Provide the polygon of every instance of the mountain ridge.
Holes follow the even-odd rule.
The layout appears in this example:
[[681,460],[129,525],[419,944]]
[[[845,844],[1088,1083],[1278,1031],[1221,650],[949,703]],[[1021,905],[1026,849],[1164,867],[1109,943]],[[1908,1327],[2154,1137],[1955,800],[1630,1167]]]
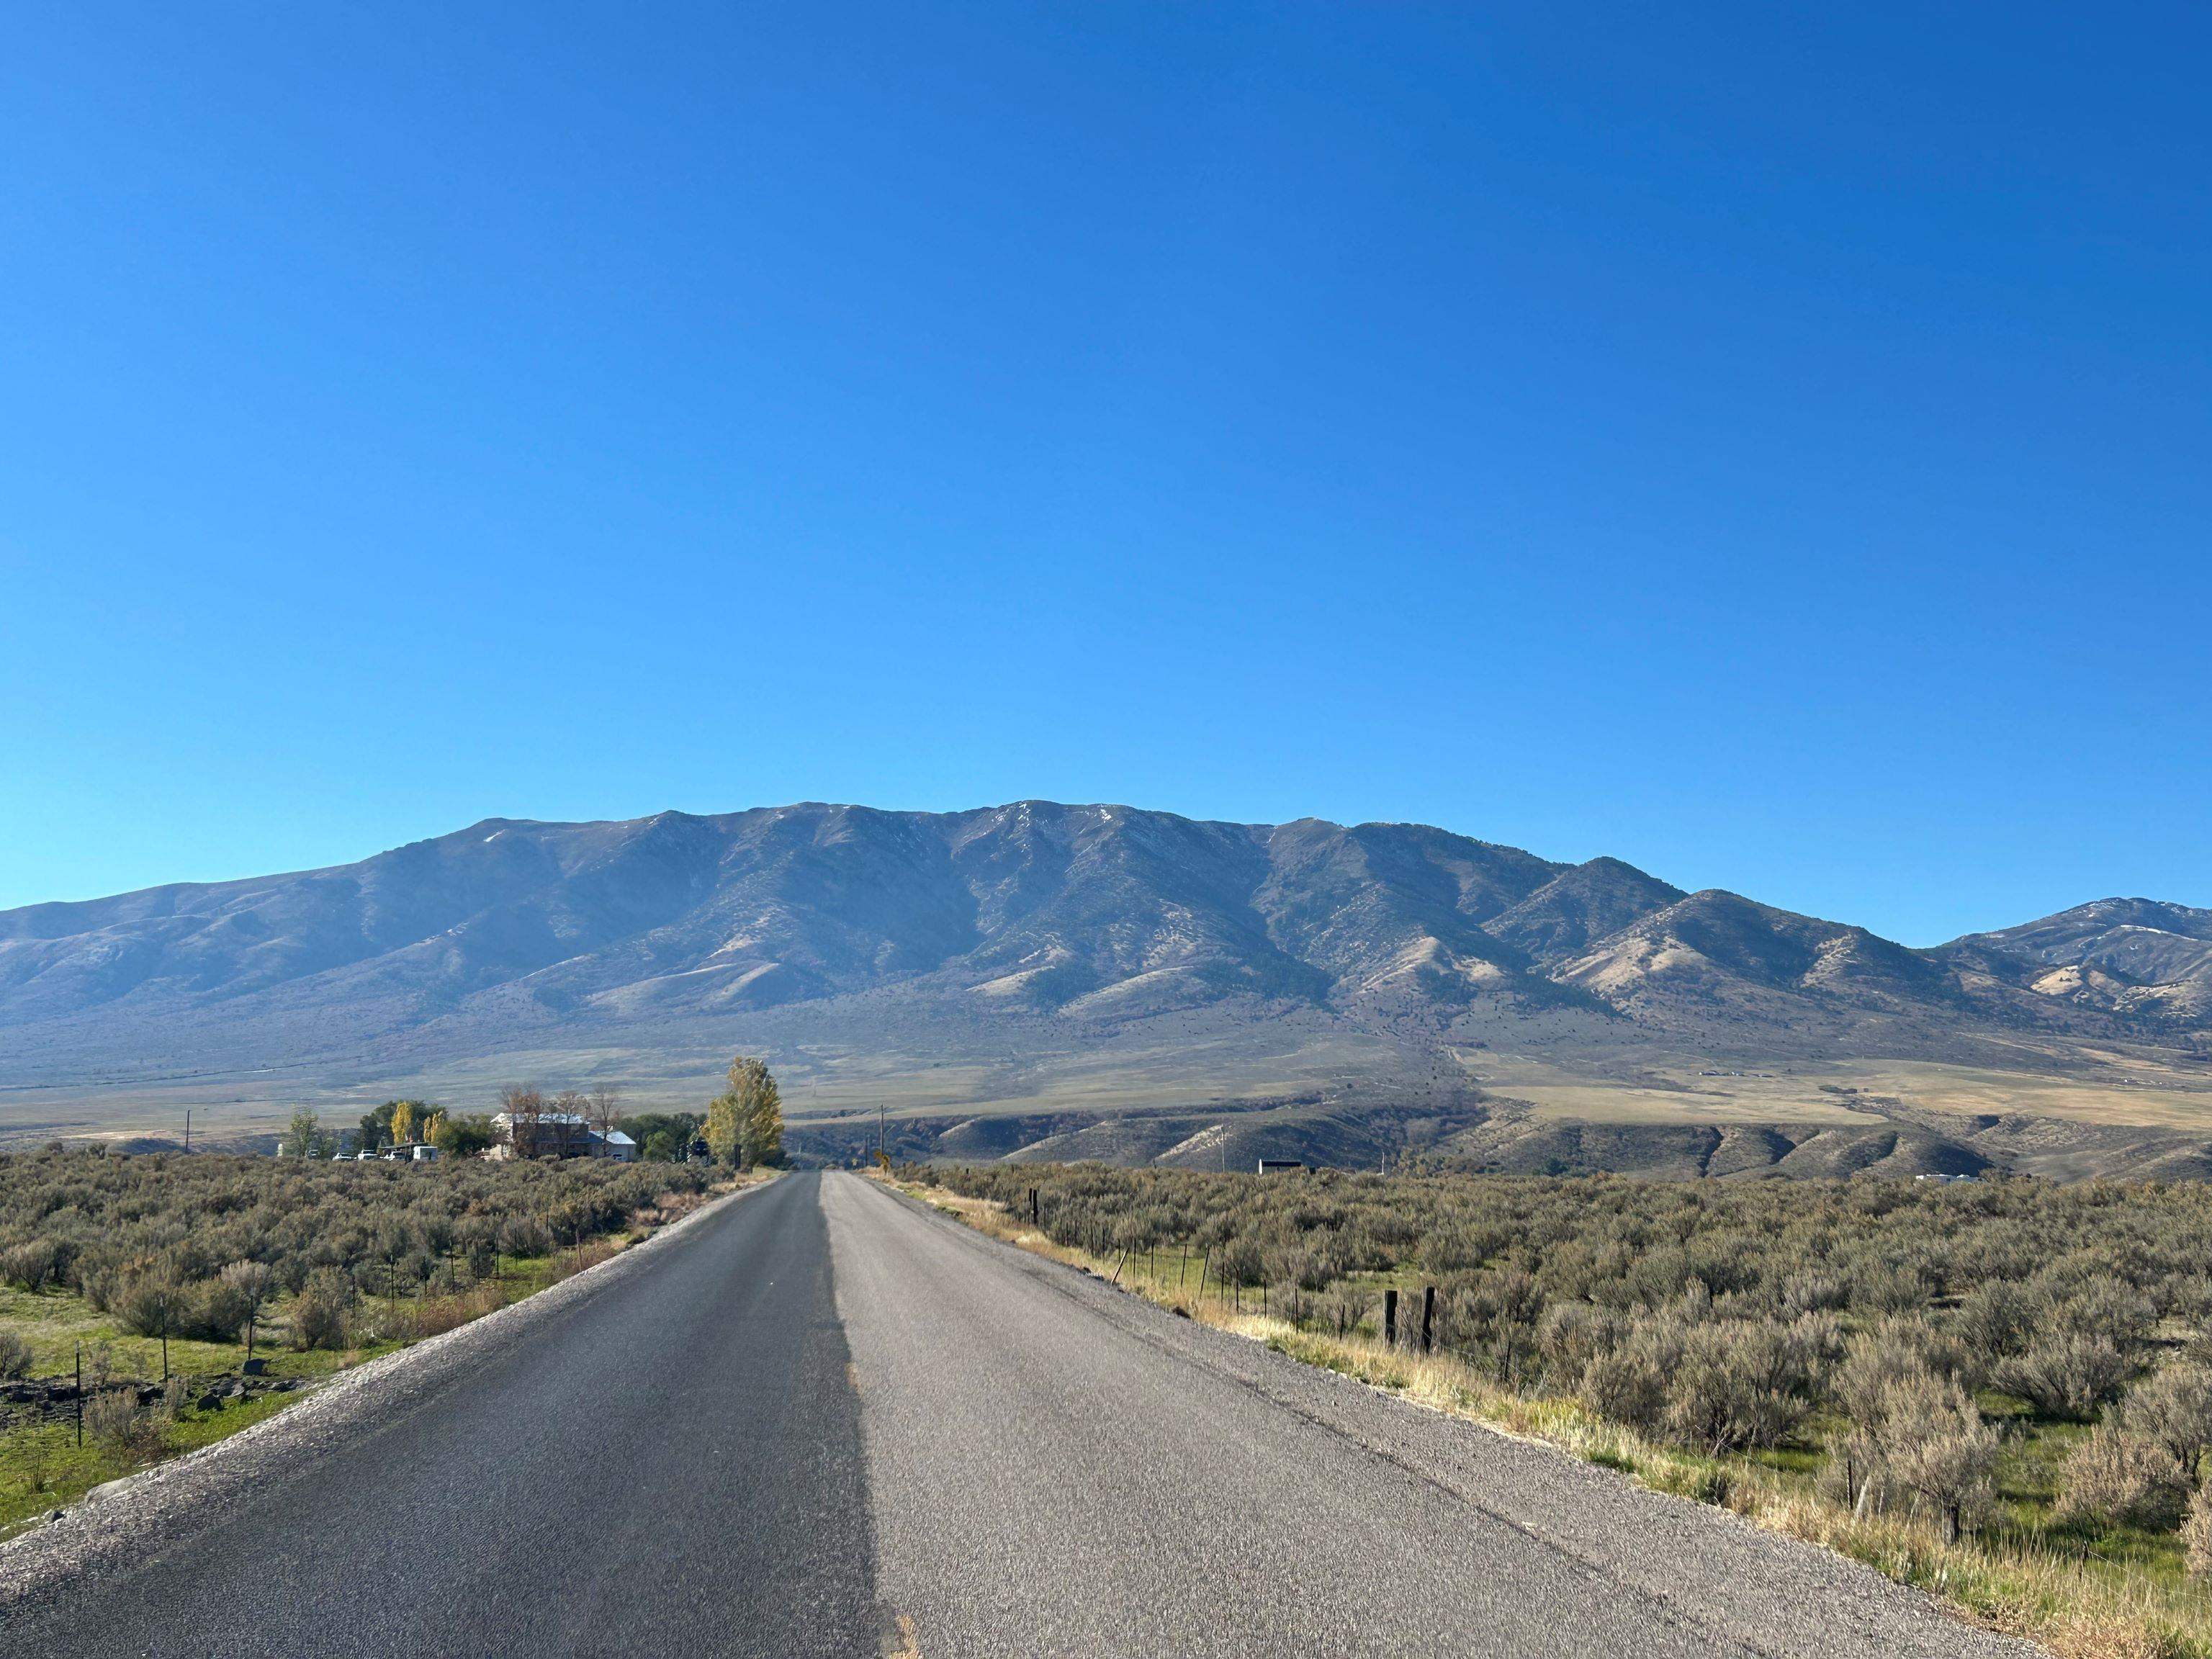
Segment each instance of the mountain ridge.
[[1233,823],[1109,804],[1029,800],[935,814],[827,803],[570,823],[495,817],[340,866],[0,911],[0,1091],[115,1085],[182,1075],[295,1071],[332,1088],[427,1066],[490,1065],[498,1056],[720,1048],[751,1040],[847,1057],[927,1048],[941,1067],[988,1063],[1004,1087],[1073,1052],[1175,1049],[1180,1089],[1290,1088],[1350,1060],[1401,1091],[1449,1071],[1433,1054],[1486,1048],[1556,1055],[1662,1043],[1676,1053],[1813,1056],[1856,1052],[1998,1064],[2023,1041],[2201,1042],[2212,1012],[2212,912],[2148,900],[2105,900],[1923,951],[1716,888],[1689,893],[1616,858],[1565,862],[1419,823]]

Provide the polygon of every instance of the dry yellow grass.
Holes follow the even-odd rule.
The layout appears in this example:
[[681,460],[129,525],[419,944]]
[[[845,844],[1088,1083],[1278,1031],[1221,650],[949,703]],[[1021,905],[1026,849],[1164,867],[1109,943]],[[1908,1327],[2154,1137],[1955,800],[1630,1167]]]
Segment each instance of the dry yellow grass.
[[[2176,1066],[2154,1053],[2136,1055],[2089,1049],[2076,1051],[2102,1069],[2059,1066],[2054,1055],[2023,1048],[2017,1070],[1909,1060],[1778,1061],[1723,1070],[1692,1057],[1654,1055],[1635,1076],[1593,1076],[1584,1068],[1530,1056],[1491,1052],[1458,1056],[1472,1077],[1497,1096],[1528,1102],[1539,1118],[1635,1124],[1765,1122],[1862,1125],[1881,1121],[1883,1099],[1918,1109],[1959,1115],[2009,1114],[2121,1127],[2191,1127],[2212,1107],[2212,1072]],[[1830,1092],[1830,1088],[1856,1090],[1857,1098]]]
[[997,1204],[916,1184],[897,1183],[903,1191],[989,1236],[1113,1279],[1129,1292],[1184,1310],[1191,1317],[1504,1434],[1542,1443],[1621,1473],[1656,1491],[1723,1504],[1759,1526],[1830,1548],[1930,1593],[1972,1623],[2039,1642],[2066,1659],[2212,1659],[2212,1602],[2199,1590],[2109,1564],[1966,1539],[1947,1544],[1934,1526],[1898,1517],[1859,1518],[1819,1497],[1808,1480],[1741,1459],[1705,1459],[1659,1443],[1594,1415],[1574,1400],[1518,1395],[1449,1356],[1411,1356],[1370,1338],[1304,1331],[1219,1295],[1195,1296],[1197,1273],[1178,1256],[1155,1276],[1143,1260],[1109,1261],[1058,1244]]

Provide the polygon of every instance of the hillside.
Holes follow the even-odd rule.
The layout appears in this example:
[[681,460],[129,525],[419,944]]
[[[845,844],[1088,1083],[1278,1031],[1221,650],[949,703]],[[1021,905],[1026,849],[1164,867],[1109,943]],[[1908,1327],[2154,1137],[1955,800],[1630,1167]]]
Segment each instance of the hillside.
[[1571,865],[1419,825],[1208,823],[1121,806],[1026,803],[943,815],[820,805],[580,824],[494,819],[340,867],[0,912],[0,1131],[122,1121],[129,1104],[196,1099],[238,1109],[407,1085],[482,1095],[507,1076],[616,1078],[645,1094],[691,1089],[734,1047],[766,1048],[789,1078],[800,1118],[886,1103],[903,1111],[1119,1112],[1339,1092],[1369,1108],[1453,1109],[1490,1096],[1571,1116],[1589,1088],[1632,1117],[1671,1091],[1691,1117],[1764,1090],[1711,1080],[1778,1066],[1813,1121],[1837,1109],[1809,1081],[1821,1068],[1865,1060],[2106,1089],[2162,1087],[2193,1111],[2212,975],[2212,912],[2116,900],[1927,951],[1717,890],[1689,894],[1613,858]]
[[2085,904],[2012,928],[1967,936],[1936,955],[1946,960],[1976,963],[1992,976],[2046,998],[2161,1024],[2193,1027],[2212,1024],[2212,911],[2136,898],[2112,898]]

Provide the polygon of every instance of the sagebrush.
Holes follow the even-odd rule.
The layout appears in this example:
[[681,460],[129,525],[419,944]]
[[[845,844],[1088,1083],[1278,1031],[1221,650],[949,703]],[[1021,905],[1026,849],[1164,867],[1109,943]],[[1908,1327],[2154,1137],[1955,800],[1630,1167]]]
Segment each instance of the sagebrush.
[[341,1346],[356,1297],[455,1294],[495,1273],[502,1258],[540,1256],[629,1226],[643,1213],[704,1191],[706,1172],[684,1164],[453,1161],[424,1165],[203,1155],[120,1155],[58,1148],[0,1158],[0,1281],[24,1290],[72,1289],[131,1334],[239,1341],[271,1297],[287,1298],[293,1340],[313,1346]]
[[[1030,1213],[1054,1243],[1152,1271],[1169,1251],[1176,1283],[1206,1283],[1305,1329],[1381,1334],[1382,1292],[1392,1284],[1436,1289],[1431,1341],[1513,1390],[1571,1397],[1600,1416],[1702,1455],[1814,1455],[1823,1489],[1851,1512],[1916,1515],[1954,1537],[1996,1517],[2003,1449],[2048,1425],[2099,1425],[2067,1459],[2041,1534],[2071,1528],[2086,1547],[2114,1527],[2161,1535],[2178,1557],[2185,1522],[2197,1560],[2212,1436],[2212,1187],[2196,1184],[1895,1182],[1654,1183],[1615,1177],[1524,1178],[1417,1172],[1386,1176],[1334,1171],[1263,1176],[1096,1166],[1000,1165],[913,1171],[955,1191]],[[1425,1334],[1410,1298],[1395,1334],[1411,1346]]]

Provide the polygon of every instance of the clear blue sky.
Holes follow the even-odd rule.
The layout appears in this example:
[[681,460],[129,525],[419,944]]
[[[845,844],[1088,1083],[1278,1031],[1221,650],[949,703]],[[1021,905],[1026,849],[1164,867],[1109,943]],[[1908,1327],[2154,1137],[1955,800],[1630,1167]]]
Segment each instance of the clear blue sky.
[[2208,531],[2212,531],[2212,24],[2193,6],[560,5],[492,6],[52,6],[15,14],[0,76],[0,905],[340,861],[490,816],[611,817],[824,799],[939,809],[1031,796],[1129,801],[1210,817],[1420,819],[1567,859],[1601,854],[1925,942],[2118,891],[2212,905]]

